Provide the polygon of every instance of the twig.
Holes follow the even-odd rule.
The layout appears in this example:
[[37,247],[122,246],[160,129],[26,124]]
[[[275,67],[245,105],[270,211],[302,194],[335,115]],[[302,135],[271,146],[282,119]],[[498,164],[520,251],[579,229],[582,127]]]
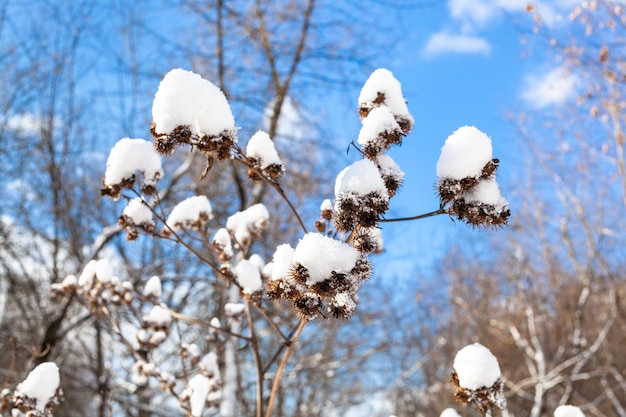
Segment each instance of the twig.
[[264,378],[263,366],[261,360],[258,343],[251,311],[251,305],[250,300],[246,298],[245,302],[246,308],[246,314],[250,330],[250,344],[251,344],[254,362],[257,370],[256,375],[256,417],[263,417],[263,376]]
[[283,372],[290,356],[304,328],[308,322],[306,318],[302,318],[297,329],[295,334],[283,357],[281,362],[278,367],[273,383],[271,392],[270,397],[268,401],[268,407],[266,412],[265,417],[271,417],[274,402],[278,393]]
[[445,209],[443,205],[440,208],[434,211],[419,215],[415,216],[398,218],[386,219],[381,219],[380,222],[397,222],[406,221],[417,220],[425,218],[432,217],[443,214],[447,214],[447,210]]

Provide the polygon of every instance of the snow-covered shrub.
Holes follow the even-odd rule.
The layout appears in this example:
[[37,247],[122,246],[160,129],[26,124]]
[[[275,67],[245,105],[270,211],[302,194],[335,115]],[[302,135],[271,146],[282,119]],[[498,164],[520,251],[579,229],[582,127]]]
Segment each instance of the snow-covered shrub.
[[[373,274],[369,256],[384,249],[380,223],[395,220],[386,218],[390,200],[403,184],[404,173],[386,152],[392,145],[399,145],[415,125],[397,79],[386,68],[374,71],[362,88],[357,105],[363,122],[357,138],[359,159],[340,171],[334,184],[334,200],[325,199],[320,206],[320,217],[314,223],[316,232],[310,232],[280,183],[286,170],[270,135],[258,130],[250,139],[244,151],[237,143],[237,128],[229,104],[220,89],[195,73],[176,68],[165,75],[159,86],[152,106],[154,144],[138,139],[121,139],[109,155],[102,194],[114,199],[125,198],[128,202],[119,221],[131,241],[142,233],[174,242],[196,257],[228,291],[228,299],[215,300],[222,317],[190,317],[163,296],[163,286],[158,275],[147,279],[138,292],[131,283],[115,276],[112,264],[105,260],[90,260],[78,278],[73,276],[52,287],[58,296],[76,291],[96,316],[110,320],[112,330],[134,356],[131,382],[134,388],[149,387],[151,379],[174,397],[189,416],[201,416],[206,407],[214,411],[221,401],[233,402],[233,374],[225,370],[223,382],[218,364],[231,367],[238,349],[252,349],[257,375],[257,404],[267,403],[266,414],[270,415],[285,364],[307,322],[316,318],[349,318],[356,312],[359,287]],[[162,193],[157,193],[157,182],[163,175],[160,155],[169,155],[182,144],[207,157],[207,172],[215,160],[229,159],[246,167],[255,190],[261,188],[256,182],[264,182],[284,199],[303,232],[294,248],[288,241],[265,253],[275,252],[269,264],[259,255],[250,253],[256,240],[272,225],[268,208],[261,201],[226,217],[225,223],[212,230],[213,207],[207,196],[194,196],[175,204],[168,216],[163,209]],[[494,180],[498,161],[492,158],[491,140],[475,128],[463,127],[446,140],[437,168],[437,185],[441,200],[440,209],[427,215],[448,214],[474,225],[497,225],[506,223],[509,209]],[[458,354],[454,367],[457,398],[482,410],[503,404],[502,383],[497,362],[484,365],[486,347],[470,346]],[[273,319],[268,300],[288,302],[300,320],[298,326],[285,333],[283,317]],[[277,361],[281,351],[285,353],[274,377],[269,377],[272,362],[264,364],[259,346],[271,345],[277,340],[281,343],[271,361]],[[208,346],[186,342],[181,329],[187,326],[200,326]],[[167,366],[155,359],[163,349],[178,349],[179,357]],[[254,317],[262,316],[267,323],[262,332],[255,331]],[[465,373],[467,368],[487,378],[468,382]],[[272,378],[272,389],[269,399],[263,394],[262,385]],[[213,349],[214,342],[224,344],[218,349]],[[223,352],[226,358],[218,358],[215,352]],[[276,338],[266,336],[274,330]],[[240,347],[232,341],[244,341]],[[238,180],[239,191],[245,186]]]

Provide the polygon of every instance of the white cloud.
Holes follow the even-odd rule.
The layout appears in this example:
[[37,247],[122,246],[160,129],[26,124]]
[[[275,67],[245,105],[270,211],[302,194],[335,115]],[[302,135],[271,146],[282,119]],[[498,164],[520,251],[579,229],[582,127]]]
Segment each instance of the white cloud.
[[525,75],[524,80],[524,85],[520,95],[522,100],[535,109],[543,109],[548,107],[561,105],[574,97],[576,93],[576,88],[578,81],[576,76],[569,73],[565,67],[557,67],[545,72]]
[[486,55],[491,52],[491,46],[488,41],[483,38],[476,36],[464,34],[454,34],[445,30],[431,35],[422,51],[422,56],[430,58],[448,53],[482,54]]

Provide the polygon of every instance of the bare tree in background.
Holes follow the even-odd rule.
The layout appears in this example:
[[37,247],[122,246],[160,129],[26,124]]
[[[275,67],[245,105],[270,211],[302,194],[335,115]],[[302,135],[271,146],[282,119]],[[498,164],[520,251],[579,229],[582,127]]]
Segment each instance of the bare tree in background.
[[[429,390],[420,402],[410,398],[404,406],[431,416],[456,403],[442,381],[455,350],[469,342],[479,342],[490,347],[499,359],[506,381],[510,416],[552,416],[557,406],[567,404],[579,406],[589,416],[624,416],[626,408],[624,337],[624,211],[625,207],[624,134],[624,44],[623,32],[626,19],[620,3],[599,1],[578,6],[571,12],[572,30],[566,34],[544,26],[540,16],[531,6],[537,39],[548,41],[544,46],[557,53],[569,76],[575,81],[579,96],[577,102],[557,112],[525,113],[516,121],[522,146],[528,147],[527,175],[516,178],[510,185],[518,207],[511,227],[506,234],[494,233],[487,243],[470,238],[452,250],[442,263],[441,272],[448,280],[451,311],[443,313],[432,325],[433,336],[419,353],[429,358],[422,372]],[[415,393],[411,386],[406,391]]]

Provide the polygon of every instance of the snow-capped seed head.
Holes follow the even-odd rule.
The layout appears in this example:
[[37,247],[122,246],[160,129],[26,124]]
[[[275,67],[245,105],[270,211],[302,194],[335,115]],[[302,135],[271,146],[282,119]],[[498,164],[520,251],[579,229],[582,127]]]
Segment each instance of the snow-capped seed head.
[[358,225],[365,227],[371,227],[376,226],[380,218],[388,208],[389,196],[385,184],[375,163],[369,160],[365,159],[356,162],[342,171],[337,177],[335,185],[335,225],[339,231],[351,231]]
[[162,284],[160,279],[158,276],[154,275],[147,281],[144,287],[143,292],[143,296],[147,298],[151,299],[159,303],[162,293]]
[[237,244],[242,247],[247,247],[251,242],[252,238],[258,235],[269,226],[269,212],[263,204],[256,204],[244,210],[231,215],[227,220],[226,227],[233,237],[234,237]]
[[339,318],[346,319],[350,317],[356,309],[356,304],[353,299],[351,295],[347,293],[337,293],[332,299],[330,304],[328,308],[330,313],[336,318],[339,319]]
[[212,248],[219,254],[220,262],[227,262],[232,258],[234,254],[231,240],[229,232],[226,228],[220,228],[215,234],[212,240]]
[[302,265],[307,270],[308,274],[307,285],[311,285],[331,278],[332,272],[349,274],[351,272],[360,256],[359,252],[351,246],[345,243],[317,233],[307,233],[300,241],[296,247],[293,256],[294,263]]
[[106,195],[115,200],[119,199],[122,188],[132,188],[139,179],[138,173],[141,174],[142,181],[141,186],[142,191],[147,194],[151,194],[156,188],[156,184],[163,174],[160,156],[155,151],[151,143],[143,139],[138,139],[124,138],[117,142],[110,152],[107,161],[105,175],[103,181],[104,188],[100,191],[104,195]]
[[171,315],[164,308],[159,305],[154,305],[148,315],[143,317],[145,324],[157,330],[165,330],[169,329],[172,319]]
[[191,230],[201,230],[208,221],[212,219],[212,208],[209,199],[203,195],[201,196],[193,196],[186,199],[177,204],[171,212],[166,221],[167,227],[163,228],[162,233],[168,235],[173,231],[175,232],[182,229]]
[[453,203],[448,211],[450,215],[454,215],[459,219],[473,226],[500,226],[506,224],[510,215],[509,204],[500,194],[499,188],[494,177],[481,180],[467,192],[462,194]]
[[493,386],[501,376],[500,368],[497,359],[488,348],[478,343],[474,343],[465,347],[458,352],[455,357],[453,367],[458,377],[459,385],[464,388],[472,390]]
[[226,303],[224,307],[224,313],[226,317],[233,318],[240,318],[244,313],[245,309],[245,305],[241,303]]
[[363,121],[358,137],[358,142],[362,147],[363,152],[369,159],[374,159],[380,154],[388,149],[392,145],[401,144],[404,134],[389,108],[385,106],[380,106],[371,110],[368,115]]
[[437,164],[436,169],[437,177],[441,179],[448,178],[459,180],[469,177],[477,178],[481,176],[483,168],[492,160],[492,148],[491,139],[483,132],[473,126],[463,126],[458,129],[448,137],[443,146]]
[[585,415],[579,407],[570,405],[559,405],[554,411],[554,417],[585,417]]
[[[275,180],[279,178],[284,171],[284,167],[276,149],[274,142],[266,132],[262,131],[257,131],[251,138],[246,148],[246,155],[251,164],[259,169],[270,178]],[[253,179],[260,179],[254,170],[249,173]]]
[[404,133],[408,133],[412,129],[414,121],[407,107],[405,98],[403,96],[400,82],[395,78],[391,71],[383,68],[379,68],[373,72],[363,86],[358,99],[359,107],[359,112],[362,117],[368,117],[369,112],[374,108],[378,107],[383,104],[390,109]]
[[461,415],[453,408],[447,408],[443,410],[439,416],[440,417],[461,417]]
[[[51,403],[54,405],[58,404],[58,401],[60,380],[59,368],[54,362],[43,362],[33,369],[24,380],[16,388],[14,396],[19,401],[27,407],[30,411],[35,410],[39,413],[43,413],[47,406]],[[45,415],[43,414],[32,414],[35,415]]]
[[257,265],[250,261],[244,259],[239,262],[235,268],[235,272],[237,276],[237,280],[244,294],[249,295],[258,292],[262,290],[262,281],[260,271]]
[[152,211],[142,198],[138,197],[129,202],[119,220],[119,224],[126,229],[128,240],[135,240],[139,234],[139,229],[143,230],[146,233],[152,233],[155,225]]
[[385,154],[377,155],[376,163],[389,195],[390,198],[395,195],[397,191],[402,185],[405,174],[391,157]]
[[[190,130],[190,135],[203,136],[218,136],[227,131],[231,131],[235,129],[234,117],[225,96],[220,89],[209,81],[204,79],[198,74],[178,68],[172,70],[165,75],[159,86],[154,98],[152,110],[155,134],[170,134],[178,127],[183,126]],[[183,137],[185,133],[181,131],[177,134]]]

